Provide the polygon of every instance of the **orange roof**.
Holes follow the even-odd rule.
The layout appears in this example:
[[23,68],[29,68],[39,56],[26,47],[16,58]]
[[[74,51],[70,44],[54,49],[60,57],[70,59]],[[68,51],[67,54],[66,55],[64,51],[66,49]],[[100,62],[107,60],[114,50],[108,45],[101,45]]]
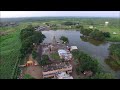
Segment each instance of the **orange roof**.
[[27,63],[33,63],[33,61],[27,61]]

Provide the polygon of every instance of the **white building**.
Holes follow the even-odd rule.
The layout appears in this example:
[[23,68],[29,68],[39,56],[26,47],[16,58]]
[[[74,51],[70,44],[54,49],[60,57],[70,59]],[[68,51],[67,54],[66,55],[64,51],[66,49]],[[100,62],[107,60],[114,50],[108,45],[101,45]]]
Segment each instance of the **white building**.
[[93,29],[93,26],[89,26],[90,29]]
[[79,49],[76,47],[78,46],[71,46],[70,52],[71,51]]
[[105,23],[105,25],[106,27],[109,23],[107,20]]

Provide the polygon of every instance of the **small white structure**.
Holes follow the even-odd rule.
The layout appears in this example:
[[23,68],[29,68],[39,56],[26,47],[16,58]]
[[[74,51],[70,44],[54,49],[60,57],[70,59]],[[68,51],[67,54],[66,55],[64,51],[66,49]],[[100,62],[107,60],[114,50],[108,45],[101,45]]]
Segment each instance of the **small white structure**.
[[105,23],[105,25],[106,27],[109,23],[107,20]]
[[70,51],[79,49],[76,47],[78,46],[71,46],[71,47]]
[[61,72],[57,74],[56,77],[58,79],[73,79],[73,77],[68,74],[65,73],[67,72]]
[[118,34],[115,32],[113,32],[113,34]]
[[93,26],[89,26],[90,29],[93,29]]

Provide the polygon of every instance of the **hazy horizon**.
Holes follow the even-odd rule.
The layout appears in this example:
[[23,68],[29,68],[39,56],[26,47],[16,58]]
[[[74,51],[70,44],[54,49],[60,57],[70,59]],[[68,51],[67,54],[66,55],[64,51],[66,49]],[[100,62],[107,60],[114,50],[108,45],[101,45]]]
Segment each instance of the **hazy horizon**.
[[23,18],[38,17],[100,17],[103,18],[101,17],[105,18],[103,17],[114,18],[119,18],[120,16],[120,11],[0,11],[1,17],[2,18]]

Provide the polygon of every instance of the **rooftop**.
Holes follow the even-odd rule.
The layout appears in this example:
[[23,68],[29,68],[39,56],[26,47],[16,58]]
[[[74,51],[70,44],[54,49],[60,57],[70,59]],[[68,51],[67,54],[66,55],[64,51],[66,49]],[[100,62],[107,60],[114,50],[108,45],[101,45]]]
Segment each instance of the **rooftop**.
[[56,64],[58,63],[54,64],[56,63],[50,65],[42,66],[43,70],[43,72],[51,71],[60,69],[67,68],[71,67],[71,64],[68,62],[62,62],[60,63]]

